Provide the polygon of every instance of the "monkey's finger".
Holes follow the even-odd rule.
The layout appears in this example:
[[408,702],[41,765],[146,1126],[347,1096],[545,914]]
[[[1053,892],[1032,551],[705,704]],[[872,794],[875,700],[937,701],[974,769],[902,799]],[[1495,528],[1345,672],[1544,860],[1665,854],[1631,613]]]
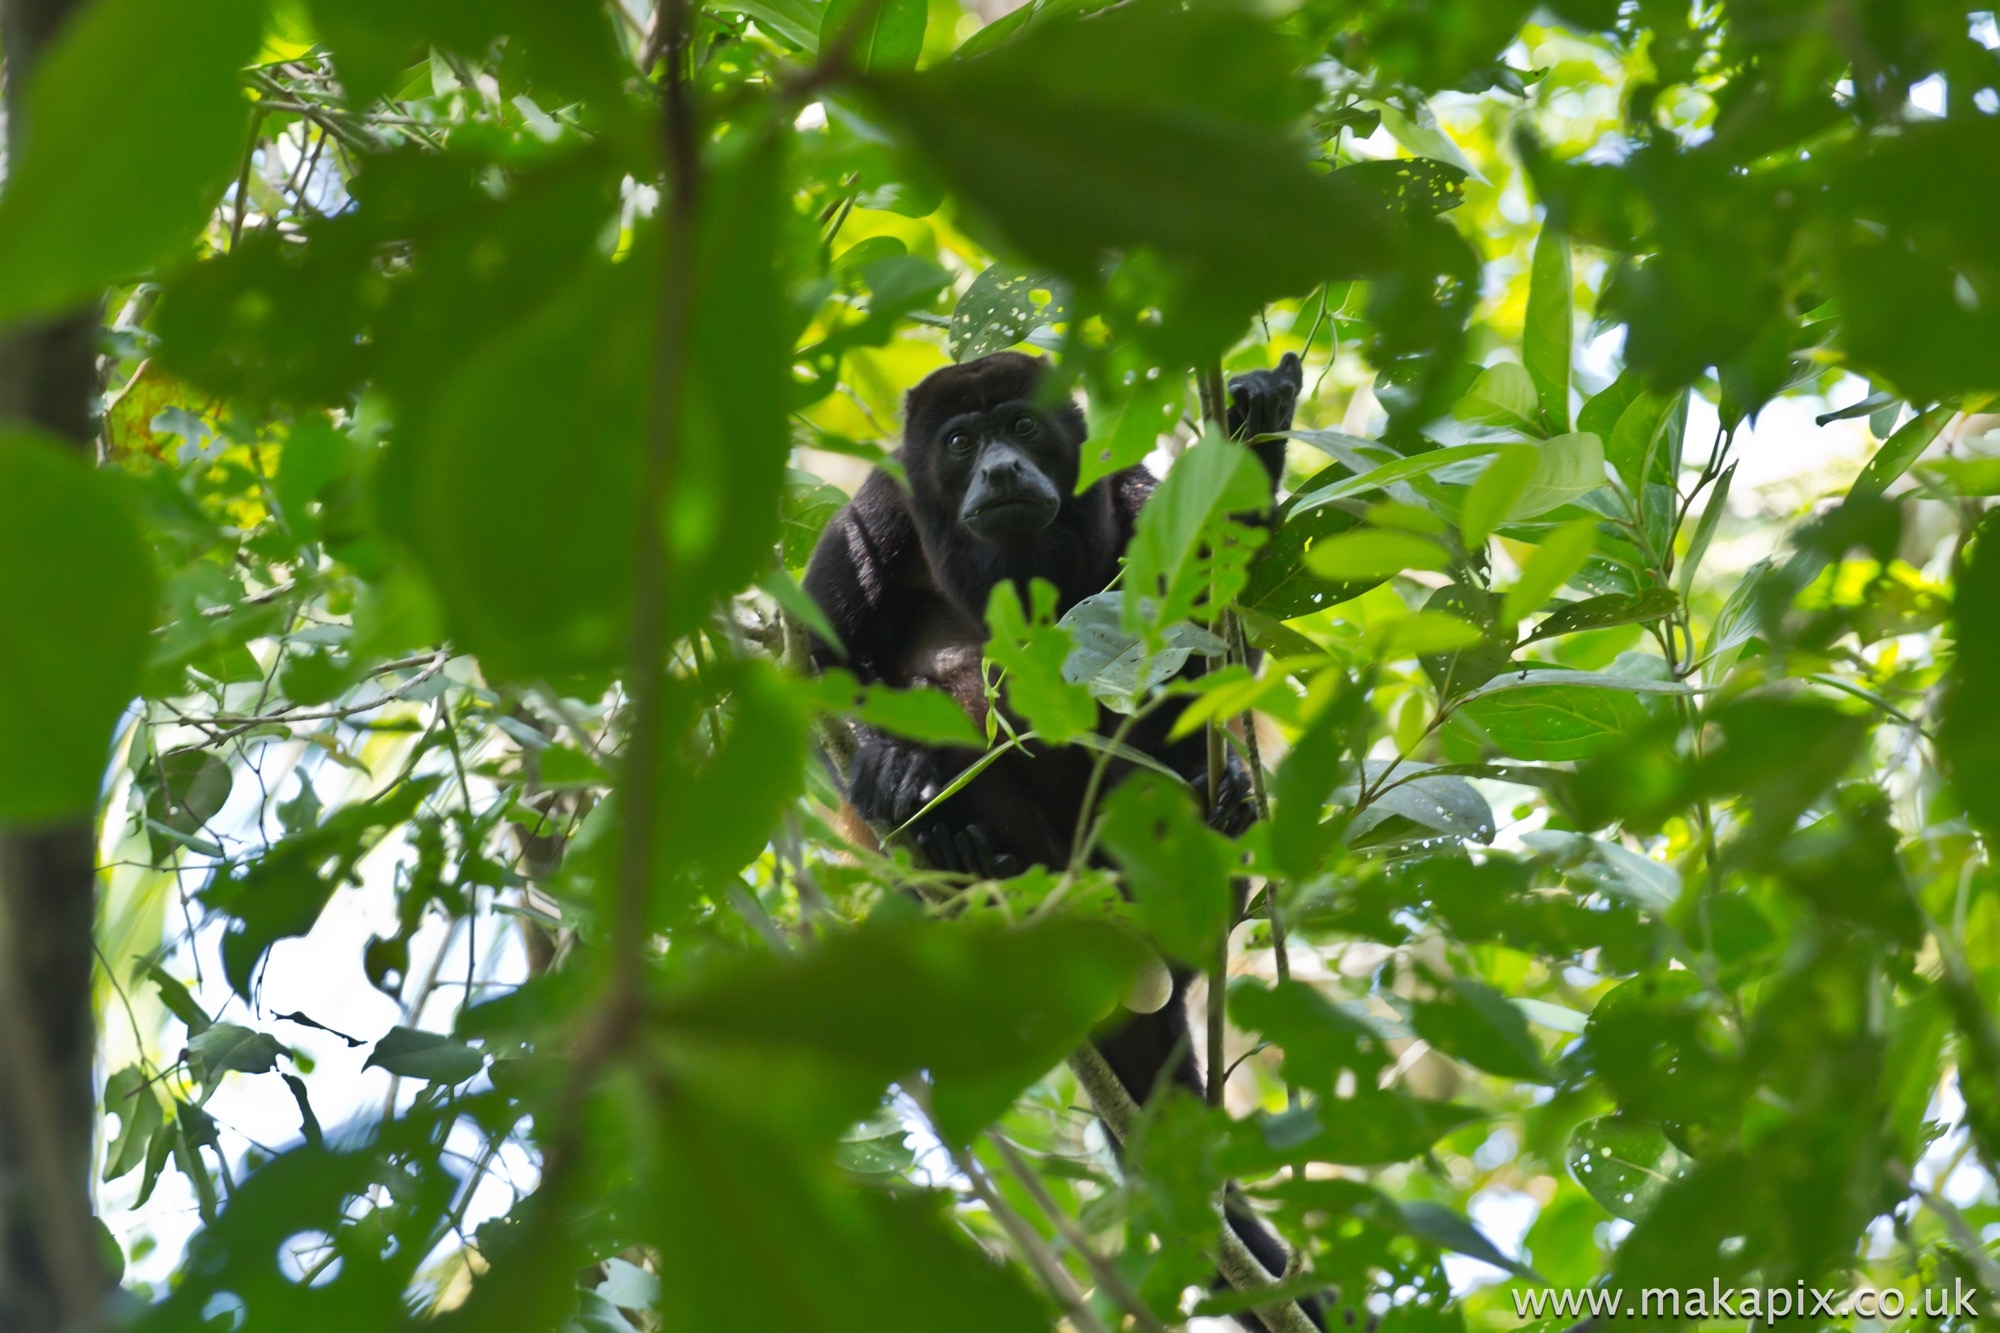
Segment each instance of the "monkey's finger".
[[955,835],[953,840],[959,863],[959,868],[965,873],[982,878],[990,878],[979,844],[974,841],[974,830],[962,830]]
[[984,878],[993,879],[1004,878],[999,866],[999,858],[983,828],[975,824],[968,829],[967,836],[977,857],[979,872]]

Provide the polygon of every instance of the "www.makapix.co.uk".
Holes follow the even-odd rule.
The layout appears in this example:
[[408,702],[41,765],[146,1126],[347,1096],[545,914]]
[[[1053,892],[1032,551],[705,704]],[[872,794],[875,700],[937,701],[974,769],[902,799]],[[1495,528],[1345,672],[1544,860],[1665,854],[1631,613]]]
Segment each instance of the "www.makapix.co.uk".
[[1954,1278],[1951,1288],[1929,1287],[1912,1296],[1897,1288],[1807,1288],[1802,1282],[1791,1287],[1725,1287],[1717,1280],[1708,1288],[1643,1288],[1634,1304],[1623,1289],[1603,1287],[1555,1289],[1545,1288],[1515,1289],[1511,1294],[1517,1318],[1530,1319],[1549,1317],[1724,1319],[1770,1324],[1782,1319],[1863,1317],[1891,1319],[1919,1311],[1931,1318],[1976,1316],[1991,1306],[1979,1288]]

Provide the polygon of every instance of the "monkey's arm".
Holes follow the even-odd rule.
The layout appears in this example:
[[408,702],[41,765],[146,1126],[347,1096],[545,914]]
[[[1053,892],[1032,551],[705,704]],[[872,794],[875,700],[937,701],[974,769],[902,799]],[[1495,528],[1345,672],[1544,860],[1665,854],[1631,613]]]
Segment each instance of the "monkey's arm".
[[[1247,441],[1263,435],[1280,435],[1291,430],[1297,399],[1303,387],[1303,368],[1297,354],[1287,352],[1274,369],[1249,372],[1232,378],[1228,384],[1230,399],[1227,420],[1230,437]],[[1274,493],[1282,479],[1286,441],[1278,439],[1252,445],[1270,475]]]
[[890,476],[878,471],[871,475],[848,504],[830,520],[815,547],[804,578],[804,589],[819,607],[841,642],[838,650],[814,635],[813,658],[822,668],[843,663],[865,682],[892,680],[911,605],[915,598],[913,572],[924,556],[904,494]]

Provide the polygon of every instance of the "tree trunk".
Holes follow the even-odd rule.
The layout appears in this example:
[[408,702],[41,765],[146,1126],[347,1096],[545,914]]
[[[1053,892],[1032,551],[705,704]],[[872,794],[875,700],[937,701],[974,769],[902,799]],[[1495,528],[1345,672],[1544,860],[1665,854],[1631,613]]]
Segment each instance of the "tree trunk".
[[[41,828],[0,828],[0,938],[11,946],[0,962],[18,1009],[0,1016],[14,1031],[0,1047],[0,1328],[10,1333],[70,1333],[95,1326],[104,1283],[90,1223],[90,1169],[95,1111],[91,985],[95,879],[93,821],[88,811],[71,821]],[[24,422],[90,450],[95,383],[94,310],[17,326],[0,334],[0,419]],[[0,0],[0,36],[5,38],[8,159],[16,160],[29,128],[23,92],[36,59],[73,6],[73,0]],[[28,1143],[54,1148],[54,1161],[35,1161]],[[60,1184],[59,1197],[49,1198],[47,1185]]]

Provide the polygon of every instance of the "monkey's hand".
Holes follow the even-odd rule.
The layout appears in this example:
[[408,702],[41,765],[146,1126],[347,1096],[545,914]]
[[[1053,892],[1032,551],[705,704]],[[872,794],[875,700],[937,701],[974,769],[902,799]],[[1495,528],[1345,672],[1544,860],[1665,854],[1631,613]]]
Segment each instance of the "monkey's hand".
[[937,753],[915,742],[868,732],[863,738],[855,754],[850,772],[848,799],[863,818],[876,826],[900,827],[940,793],[951,781]]
[[[858,747],[850,774],[848,798],[857,811],[872,824],[894,829],[910,821],[948,786],[954,774],[934,750],[914,742],[869,733]],[[995,850],[986,832],[976,824],[963,824],[949,819],[946,806],[931,814],[913,831],[916,844],[935,869],[990,878],[1008,878],[1022,871],[1020,859],[1009,853]]]
[[1246,831],[1257,818],[1251,777],[1246,767],[1232,751],[1227,756],[1223,772],[1217,786],[1217,797],[1208,819],[1209,826],[1232,838]]
[[1290,430],[1297,401],[1303,386],[1303,368],[1298,356],[1288,351],[1274,369],[1249,372],[1232,378],[1228,383],[1230,401],[1227,420],[1230,434],[1233,438],[1248,440],[1263,435],[1281,433]]

